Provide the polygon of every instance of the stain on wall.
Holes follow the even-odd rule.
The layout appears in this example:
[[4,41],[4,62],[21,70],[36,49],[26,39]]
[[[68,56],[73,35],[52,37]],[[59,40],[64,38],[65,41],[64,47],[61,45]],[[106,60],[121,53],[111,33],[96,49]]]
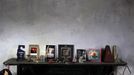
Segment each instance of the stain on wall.
[[131,69],[133,70],[133,61],[132,57],[134,57],[133,55],[134,39],[133,41],[134,36],[133,31],[134,33],[133,19],[134,21],[134,9],[134,1],[132,0],[39,0],[41,1],[34,0],[0,0],[0,44],[1,50],[4,53],[0,53],[0,69],[2,69],[2,62],[11,57],[16,57],[16,53],[17,47],[20,44],[25,44],[26,46],[26,51],[27,53],[29,43],[30,44],[39,44],[41,49],[41,54],[43,54],[45,47],[46,44],[56,44],[54,45],[63,44],[73,44],[75,45],[75,49],[80,48],[86,48],[84,49],[93,48],[99,48],[103,47],[107,44],[113,45],[117,45],[118,47],[120,57],[124,59],[126,61],[131,65]]

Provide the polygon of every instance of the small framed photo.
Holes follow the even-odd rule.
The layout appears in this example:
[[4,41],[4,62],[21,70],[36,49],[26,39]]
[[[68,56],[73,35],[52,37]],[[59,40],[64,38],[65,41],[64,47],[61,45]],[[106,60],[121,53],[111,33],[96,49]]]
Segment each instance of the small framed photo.
[[101,49],[90,49],[88,50],[87,51],[87,60],[91,62],[100,62],[101,64]]
[[29,55],[35,57],[39,57],[39,53],[40,49],[39,50],[39,45],[33,44],[31,45],[29,45]]
[[82,62],[86,61],[86,50],[84,49],[77,49],[77,60],[78,62]]
[[55,59],[55,45],[46,45],[46,58],[49,59]]
[[59,56],[58,54],[59,58],[61,58],[68,62],[68,61],[72,61],[73,57],[74,47],[74,45],[70,45],[66,44],[68,45],[64,44],[62,44],[58,45]]

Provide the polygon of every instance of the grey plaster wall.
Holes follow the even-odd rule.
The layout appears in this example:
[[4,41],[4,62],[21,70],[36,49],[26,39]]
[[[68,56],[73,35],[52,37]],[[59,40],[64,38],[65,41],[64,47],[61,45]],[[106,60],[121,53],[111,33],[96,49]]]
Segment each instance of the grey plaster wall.
[[[48,44],[56,44],[54,45],[63,44],[73,44],[75,45],[75,49],[80,48],[88,49],[89,48],[99,48],[103,47],[107,44],[111,45],[117,45],[120,57],[127,61],[133,73],[134,67],[134,58],[133,60],[134,54],[134,39],[133,41],[134,35],[134,16],[134,1],[132,0],[0,0],[0,46],[1,50],[0,55],[0,69],[4,68],[2,63],[7,59],[12,57],[16,57],[16,53],[17,47],[20,44],[25,44],[26,46],[26,53],[28,50],[28,45],[31,44],[39,44],[41,49],[40,53],[42,54],[44,53],[45,45]],[[130,73],[126,74],[127,75]]]

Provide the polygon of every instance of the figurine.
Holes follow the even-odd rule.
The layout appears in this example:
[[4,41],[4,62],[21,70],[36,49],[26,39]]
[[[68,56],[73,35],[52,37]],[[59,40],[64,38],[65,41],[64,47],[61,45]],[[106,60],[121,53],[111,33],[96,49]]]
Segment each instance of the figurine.
[[17,61],[21,61],[25,59],[25,51],[23,50],[25,47],[25,45],[18,45],[17,54]]
[[74,57],[72,62],[75,63],[77,62],[76,56]]
[[84,63],[85,59],[84,61],[84,56],[80,56],[78,62],[80,63]]

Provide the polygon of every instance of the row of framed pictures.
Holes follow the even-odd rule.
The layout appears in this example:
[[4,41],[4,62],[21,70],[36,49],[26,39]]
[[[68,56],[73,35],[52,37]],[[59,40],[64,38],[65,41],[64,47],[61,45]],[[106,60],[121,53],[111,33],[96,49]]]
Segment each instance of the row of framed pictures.
[[[76,57],[74,57],[74,45],[66,44],[59,44],[58,47],[58,58],[63,59],[67,62],[69,62],[73,61],[73,58],[75,58],[79,61],[78,62],[90,61],[91,62],[101,62],[101,49],[87,49],[89,50],[83,49],[77,49],[76,53],[77,52]],[[56,52],[56,46],[54,45],[46,45],[46,54],[45,55],[47,59],[55,59],[56,57],[55,58]],[[29,55],[31,56],[35,56],[39,57],[39,54],[40,50],[39,45],[29,45]]]

